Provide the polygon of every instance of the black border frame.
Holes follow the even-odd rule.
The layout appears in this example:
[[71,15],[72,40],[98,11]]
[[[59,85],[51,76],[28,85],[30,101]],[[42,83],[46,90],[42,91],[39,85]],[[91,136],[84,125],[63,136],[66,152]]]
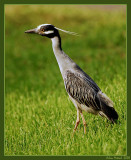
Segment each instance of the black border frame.
[[[0,158],[1,160],[10,159],[20,159],[18,160],[25,159],[50,159],[54,160],[59,159],[69,159],[67,160],[73,159],[77,160],[78,159],[91,159],[89,160],[97,159],[95,160],[101,159],[99,160],[108,159],[130,159],[131,152],[129,151],[131,147],[131,142],[130,144],[131,139],[130,135],[131,135],[130,125],[131,117],[130,115],[131,111],[130,107],[131,101],[129,96],[131,95],[130,86],[130,77],[129,73],[130,63],[130,53],[129,55],[131,48],[130,42],[131,36],[130,32],[131,24],[130,26],[129,16],[131,11],[129,1],[131,0],[62,0],[64,1],[56,0],[51,0],[45,1],[37,0],[1,0],[0,3],[0,32],[0,58],[0,127]],[[128,116],[127,127],[128,131],[127,132],[127,155],[125,156],[79,156],[5,156],[4,153],[4,5],[7,4],[123,4],[127,5],[127,44],[126,42],[127,46],[127,118]]]

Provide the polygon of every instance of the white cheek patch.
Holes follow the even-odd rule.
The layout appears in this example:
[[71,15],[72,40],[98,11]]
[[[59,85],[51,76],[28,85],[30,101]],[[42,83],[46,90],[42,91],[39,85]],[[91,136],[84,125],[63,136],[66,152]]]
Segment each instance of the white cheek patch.
[[48,31],[44,31],[45,34],[50,34],[55,32],[52,30]]

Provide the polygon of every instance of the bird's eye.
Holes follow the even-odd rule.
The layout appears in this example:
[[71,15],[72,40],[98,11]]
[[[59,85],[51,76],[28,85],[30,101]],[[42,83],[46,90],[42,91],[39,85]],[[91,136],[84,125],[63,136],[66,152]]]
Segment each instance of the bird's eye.
[[40,30],[44,32],[44,29],[43,28]]

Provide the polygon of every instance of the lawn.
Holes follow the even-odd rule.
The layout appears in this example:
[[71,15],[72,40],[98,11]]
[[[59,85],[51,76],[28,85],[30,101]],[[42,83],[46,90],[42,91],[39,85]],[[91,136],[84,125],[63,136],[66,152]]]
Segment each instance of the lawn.
[[[5,137],[5,155],[116,155],[126,155],[127,118],[126,115],[127,104],[126,75],[126,8],[121,6],[117,8],[106,8],[95,6],[93,7],[74,5],[5,5]],[[36,35],[28,35],[23,32],[44,23],[52,24],[59,28],[75,32],[81,36],[75,36],[60,32],[62,40],[62,48],[85,72],[91,76],[101,89],[105,93],[111,98],[119,115],[119,120],[117,124],[112,125],[104,118],[83,112],[87,123],[87,134],[84,135],[82,119],[76,132],[73,137],[73,129],[75,125],[77,114],[75,107],[69,99],[64,87],[64,84],[55,57],[53,53],[50,39]]]

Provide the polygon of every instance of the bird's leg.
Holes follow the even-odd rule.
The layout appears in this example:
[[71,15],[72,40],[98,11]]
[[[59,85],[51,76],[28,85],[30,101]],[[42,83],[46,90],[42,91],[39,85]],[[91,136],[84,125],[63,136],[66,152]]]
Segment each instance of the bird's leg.
[[84,134],[86,134],[86,125],[87,127],[86,122],[83,115],[82,110],[80,113],[81,115],[84,127]]
[[80,120],[80,113],[78,108],[77,111],[77,118],[75,126],[74,131],[75,132],[79,124]]

